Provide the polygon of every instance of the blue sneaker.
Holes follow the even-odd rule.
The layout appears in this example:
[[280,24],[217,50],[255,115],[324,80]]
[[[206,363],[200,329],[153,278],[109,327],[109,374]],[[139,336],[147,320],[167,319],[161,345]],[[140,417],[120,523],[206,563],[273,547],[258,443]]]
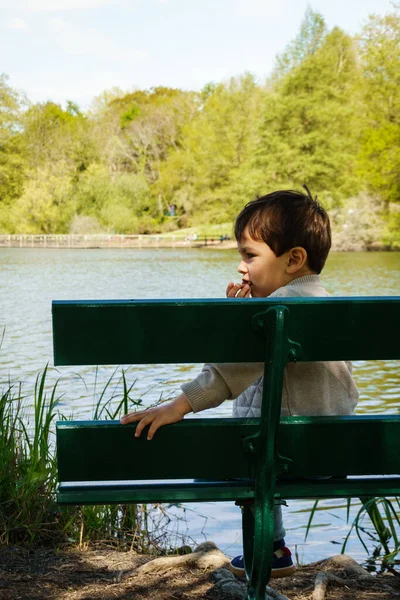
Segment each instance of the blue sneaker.
[[[271,573],[271,578],[276,578],[285,577],[291,575],[295,572],[296,568],[292,560],[290,550],[285,545],[284,539],[274,542]],[[230,569],[235,576],[240,577],[245,577],[244,560],[243,555],[233,558],[229,566]]]

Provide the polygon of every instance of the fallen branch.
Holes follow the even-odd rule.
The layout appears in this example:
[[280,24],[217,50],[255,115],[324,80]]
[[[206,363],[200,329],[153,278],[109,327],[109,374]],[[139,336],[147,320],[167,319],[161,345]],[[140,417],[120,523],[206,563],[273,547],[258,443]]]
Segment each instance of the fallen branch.
[[317,575],[315,580],[315,584],[314,591],[312,596],[312,600],[324,600],[326,594],[327,588],[329,582],[333,582],[341,586],[346,586],[345,581],[338,577],[328,572],[321,571]]
[[336,555],[329,558],[318,561],[309,565],[312,566],[316,566],[325,571],[334,570],[338,569],[344,571],[347,575],[352,576],[356,576],[365,579],[369,579],[373,576],[367,571],[353,559],[349,556],[344,554],[345,555]]
[[312,596],[312,600],[324,600],[329,580],[327,573],[323,572],[319,572],[316,577],[314,591]]
[[197,547],[193,553],[188,554],[181,556],[173,556],[157,558],[146,563],[137,569],[137,574],[150,573],[155,573],[166,572],[172,569],[180,567],[195,567],[202,570],[217,569],[222,567],[226,567],[229,563],[229,559],[221,552],[213,542],[205,542]]

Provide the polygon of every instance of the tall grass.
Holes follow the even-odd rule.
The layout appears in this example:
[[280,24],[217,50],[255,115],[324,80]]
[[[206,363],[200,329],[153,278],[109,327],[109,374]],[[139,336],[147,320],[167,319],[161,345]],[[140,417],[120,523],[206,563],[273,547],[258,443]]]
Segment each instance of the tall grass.
[[[8,384],[0,393],[0,542],[13,544],[18,543],[55,543],[68,542],[82,546],[99,542],[143,552],[158,554],[171,550],[168,526],[170,520],[164,509],[156,505],[115,505],[103,506],[59,507],[56,503],[57,472],[55,454],[54,432],[56,419],[66,419],[64,415],[59,414],[58,405],[60,398],[57,394],[58,382],[50,387],[46,383],[48,372],[47,366],[37,377],[32,397],[24,394],[22,384]],[[131,394],[135,382],[129,386],[125,370],[118,378],[115,371],[98,395],[96,391],[93,419],[115,419],[141,403],[140,399],[133,398]]]
[[7,542],[33,541],[39,535],[44,538],[49,535],[56,525],[56,517],[52,510],[56,480],[56,468],[54,455],[50,450],[51,429],[56,414],[57,400],[56,396],[57,384],[53,386],[49,398],[45,391],[45,385],[47,369],[37,376],[33,397],[33,424],[31,428],[21,384],[17,385],[10,385],[0,393],[0,541]]

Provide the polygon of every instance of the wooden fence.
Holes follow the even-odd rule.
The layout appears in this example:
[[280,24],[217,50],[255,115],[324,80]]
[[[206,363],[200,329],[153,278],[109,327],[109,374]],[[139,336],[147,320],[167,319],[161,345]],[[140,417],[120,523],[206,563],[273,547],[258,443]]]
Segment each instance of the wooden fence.
[[198,237],[191,235],[181,236],[161,235],[118,235],[114,234],[60,235],[3,235],[0,235],[0,247],[43,248],[131,248],[186,247],[201,247],[211,245],[218,245],[222,244],[226,245],[226,238],[207,236]]

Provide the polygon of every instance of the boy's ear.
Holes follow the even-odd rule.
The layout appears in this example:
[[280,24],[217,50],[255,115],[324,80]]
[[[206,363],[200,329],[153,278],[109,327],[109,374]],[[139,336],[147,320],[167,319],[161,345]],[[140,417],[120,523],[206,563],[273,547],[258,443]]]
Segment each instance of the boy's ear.
[[300,270],[307,262],[307,254],[306,250],[302,247],[295,247],[288,251],[287,255],[287,259],[286,272],[290,274],[294,274]]

